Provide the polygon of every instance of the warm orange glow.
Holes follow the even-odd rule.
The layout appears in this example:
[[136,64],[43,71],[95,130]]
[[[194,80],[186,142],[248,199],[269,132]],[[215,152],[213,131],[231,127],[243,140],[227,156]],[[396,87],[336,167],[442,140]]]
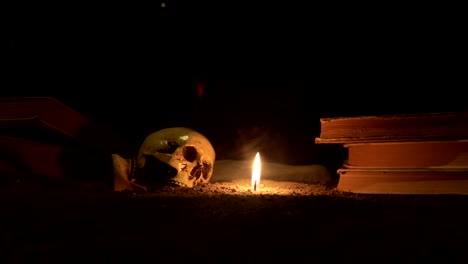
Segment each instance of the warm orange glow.
[[200,101],[202,99],[205,91],[205,86],[204,82],[200,80],[197,80],[195,81],[196,85],[197,93],[197,97]]
[[252,171],[252,178],[251,182],[252,186],[252,190],[255,191],[259,188],[260,183],[261,167],[260,156],[258,152],[257,153],[254,160]]

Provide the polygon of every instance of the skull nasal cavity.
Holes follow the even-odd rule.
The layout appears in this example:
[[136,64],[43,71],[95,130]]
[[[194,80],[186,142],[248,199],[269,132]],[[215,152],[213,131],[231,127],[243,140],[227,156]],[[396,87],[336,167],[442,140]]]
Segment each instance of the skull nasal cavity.
[[187,146],[183,148],[183,156],[187,161],[192,162],[196,160],[198,156],[198,153],[195,147],[191,146]]

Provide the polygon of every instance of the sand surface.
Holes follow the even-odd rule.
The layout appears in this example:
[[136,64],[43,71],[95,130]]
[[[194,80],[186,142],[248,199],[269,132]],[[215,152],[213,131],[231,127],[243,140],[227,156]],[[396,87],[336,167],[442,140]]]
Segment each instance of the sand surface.
[[431,262],[454,263],[465,258],[465,249],[468,244],[468,197],[455,195],[363,195],[340,192],[318,184],[264,179],[258,191],[252,192],[249,179],[216,180],[207,185],[189,189],[180,187],[165,187],[150,193],[113,192],[98,184],[80,184],[49,181],[35,177],[9,175],[0,181],[0,232],[1,236],[0,263],[81,263],[85,262],[118,263],[188,263],[196,261],[202,263],[338,263],[426,263]]

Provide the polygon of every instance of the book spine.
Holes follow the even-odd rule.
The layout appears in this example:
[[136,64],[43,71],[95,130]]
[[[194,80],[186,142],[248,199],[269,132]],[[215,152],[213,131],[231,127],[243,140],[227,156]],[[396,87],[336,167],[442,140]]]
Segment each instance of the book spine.
[[320,118],[321,128],[320,134],[315,141],[317,144],[338,143],[400,141],[433,140],[445,140],[468,139],[468,111],[463,112],[451,113],[432,113],[415,115],[355,117],[343,118]]
[[432,141],[410,142],[398,142],[345,144],[344,146],[348,151],[348,158],[346,166],[351,167],[395,167],[408,168],[431,167],[451,167],[468,168],[468,140],[462,140],[458,141]]
[[464,195],[468,194],[468,170],[464,169],[455,169],[433,170],[425,168],[423,169],[397,169],[393,170],[381,169],[347,169],[343,168],[338,170],[340,177],[336,190],[358,193],[387,194],[462,194]]

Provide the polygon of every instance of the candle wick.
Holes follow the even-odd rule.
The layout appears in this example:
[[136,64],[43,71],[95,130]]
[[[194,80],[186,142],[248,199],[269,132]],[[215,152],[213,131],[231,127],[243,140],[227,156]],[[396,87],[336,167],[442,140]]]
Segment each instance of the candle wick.
[[256,179],[254,182],[254,191],[256,191],[257,183]]

